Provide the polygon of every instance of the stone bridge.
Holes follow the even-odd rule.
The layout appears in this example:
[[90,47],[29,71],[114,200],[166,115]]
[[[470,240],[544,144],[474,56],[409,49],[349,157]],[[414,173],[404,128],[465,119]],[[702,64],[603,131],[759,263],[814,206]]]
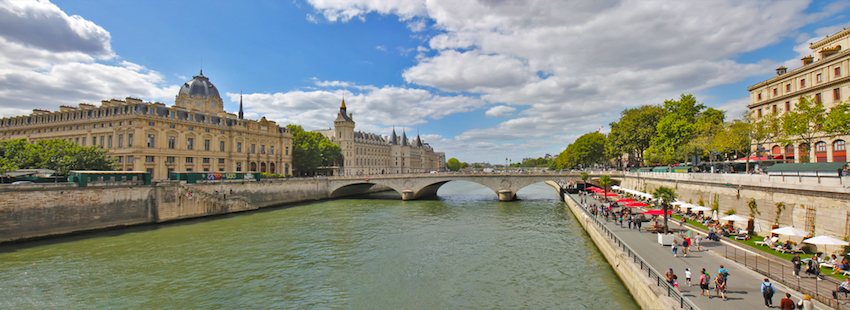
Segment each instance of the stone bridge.
[[[443,185],[451,181],[459,180],[477,183],[489,188],[497,194],[500,201],[511,201],[515,199],[517,191],[531,184],[548,181],[581,182],[580,172],[556,172],[474,173],[447,173],[427,174],[379,175],[365,177],[335,177],[329,179],[328,189],[329,197],[334,198],[365,193],[374,186],[382,186],[390,188],[401,194],[402,200],[412,200],[436,195],[438,189]],[[592,180],[604,174],[613,174],[610,172],[588,172]]]

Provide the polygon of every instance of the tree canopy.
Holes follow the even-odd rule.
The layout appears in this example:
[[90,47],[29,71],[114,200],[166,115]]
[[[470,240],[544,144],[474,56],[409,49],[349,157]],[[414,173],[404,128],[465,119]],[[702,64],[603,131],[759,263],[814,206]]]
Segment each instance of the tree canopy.
[[68,175],[71,170],[114,170],[112,164],[116,161],[106,155],[107,151],[96,146],[84,147],[62,139],[42,140],[30,144],[24,139],[0,141],[0,172],[21,169],[54,169],[58,175]]
[[604,162],[606,157],[605,147],[606,143],[606,139],[605,135],[597,132],[594,132],[585,134],[578,138],[575,142],[571,144],[558,156],[556,169],[585,167],[589,167],[595,164],[600,164]]
[[446,164],[448,169],[452,171],[458,171],[462,168],[462,164],[461,163],[458,159],[454,158],[450,158],[447,162]]
[[293,135],[293,150],[292,154],[293,162],[293,169],[300,172],[305,172],[314,170],[320,166],[332,166],[337,164],[342,158],[341,148],[337,145],[333,143],[320,133],[304,131],[300,125],[293,125],[291,124],[286,126]]

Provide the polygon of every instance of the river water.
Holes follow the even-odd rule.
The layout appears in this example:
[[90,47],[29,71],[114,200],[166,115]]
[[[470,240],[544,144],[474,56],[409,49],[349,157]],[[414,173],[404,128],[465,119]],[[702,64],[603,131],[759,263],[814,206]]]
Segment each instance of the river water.
[[517,193],[522,202],[499,202],[494,192],[477,184],[457,181],[445,184],[438,193],[439,200],[399,201],[397,196],[390,199],[340,199],[206,219],[115,230],[0,247],[0,309],[28,309],[335,309],[639,309],[633,298],[552,188],[540,182]]

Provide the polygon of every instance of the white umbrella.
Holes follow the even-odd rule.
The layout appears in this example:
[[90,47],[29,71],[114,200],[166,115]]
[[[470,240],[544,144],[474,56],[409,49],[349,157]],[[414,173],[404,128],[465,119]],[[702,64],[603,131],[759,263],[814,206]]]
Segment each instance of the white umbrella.
[[734,215],[729,215],[719,219],[721,221],[747,221],[750,219],[738,215],[736,214],[732,214]]
[[691,211],[695,212],[704,211],[711,211],[712,209],[707,207],[701,206],[696,206],[691,209]]
[[834,245],[845,246],[850,245],[850,243],[844,241],[836,238],[824,235],[823,235],[803,240],[803,242],[812,244],[821,245]]
[[680,201],[676,201],[670,204],[672,205],[676,205],[676,206],[688,204],[686,202]]
[[611,189],[620,189],[621,187],[617,185],[615,185],[611,187],[613,188]]
[[809,233],[805,231],[797,229],[792,226],[787,226],[785,227],[779,228],[771,230],[771,233],[781,235],[783,235],[805,237],[809,235]]
[[716,221],[718,220],[718,214],[717,210],[714,210],[712,213],[712,219]]
[[754,222],[754,227],[753,231],[757,233],[762,231],[761,228],[760,223],[758,219],[755,219]]

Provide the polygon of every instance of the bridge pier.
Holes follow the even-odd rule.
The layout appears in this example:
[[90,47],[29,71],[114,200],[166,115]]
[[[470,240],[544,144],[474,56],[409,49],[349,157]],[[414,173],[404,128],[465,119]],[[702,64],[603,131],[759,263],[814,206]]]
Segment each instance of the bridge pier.
[[500,201],[513,201],[515,197],[512,191],[508,190],[501,190],[498,192],[499,200]]
[[402,199],[403,200],[413,200],[414,198],[414,192],[410,190],[406,190],[401,193]]

